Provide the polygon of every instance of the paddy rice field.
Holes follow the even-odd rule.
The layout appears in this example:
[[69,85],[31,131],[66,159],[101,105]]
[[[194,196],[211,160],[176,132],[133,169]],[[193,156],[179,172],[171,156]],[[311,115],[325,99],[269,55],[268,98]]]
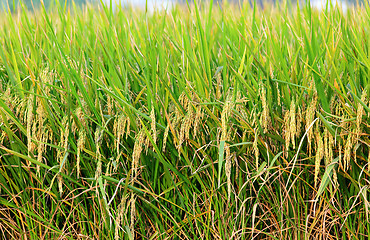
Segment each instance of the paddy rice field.
[[254,8],[247,3],[241,5],[196,3],[148,13],[143,9],[112,9],[108,6],[86,6],[82,8],[56,4],[52,8],[30,12],[21,7],[17,12],[0,14],[0,235],[2,239],[355,239],[370,239],[370,150],[369,104],[370,76],[370,8],[368,4],[343,11],[337,7],[320,11],[305,5],[290,3],[265,4],[263,8]]

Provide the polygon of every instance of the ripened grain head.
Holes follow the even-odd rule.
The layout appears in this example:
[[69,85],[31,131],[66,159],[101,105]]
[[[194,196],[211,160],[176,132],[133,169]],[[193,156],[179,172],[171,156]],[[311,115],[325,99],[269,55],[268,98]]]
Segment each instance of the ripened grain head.
[[131,130],[130,127],[131,121],[129,116],[128,115],[125,119],[126,129],[126,140],[129,135]]
[[33,111],[34,100],[34,96],[32,95],[31,94],[28,98],[27,109],[27,120],[26,118],[27,124],[26,128],[27,132],[27,139],[28,155],[30,156],[32,154],[35,147],[34,143],[32,141],[32,130],[34,114]]
[[279,85],[280,84],[276,83],[277,96],[277,100],[278,106],[281,106],[281,95]]
[[347,136],[346,143],[345,141],[344,157],[343,155],[344,169],[346,170],[348,169],[351,157],[351,150],[353,146],[353,134],[351,133],[350,132]]
[[285,146],[286,156],[287,156],[289,148],[291,135],[290,130],[291,132],[290,123],[290,119],[291,121],[290,114],[290,110],[289,110],[285,112],[283,122],[283,133],[285,142]]
[[231,110],[231,101],[229,100],[227,100],[224,105],[223,109],[221,113],[221,142],[222,140],[226,141],[227,140],[228,124],[229,117]]
[[119,148],[121,141],[122,136],[124,136],[126,128],[127,120],[126,116],[123,114],[121,114],[116,118],[115,119],[113,127],[113,133],[115,137],[115,141],[117,154],[119,154],[120,151]]
[[152,138],[155,145],[157,138],[156,122],[155,110],[153,107],[150,114],[151,124],[151,128]]
[[295,138],[297,130],[296,127],[296,106],[294,100],[291,102],[290,111],[289,109],[290,118],[289,125],[290,129],[289,130],[290,135],[290,139],[292,143],[293,147],[294,150],[295,148]]
[[315,170],[314,177],[315,187],[316,187],[318,182],[318,178],[321,162],[321,161],[324,156],[324,147],[323,140],[321,134],[317,131],[316,133],[315,131],[316,137],[316,144],[317,150],[316,148],[315,165]]
[[180,129],[179,143],[177,147],[179,151],[186,138],[187,139],[189,139],[190,135],[190,130],[193,124],[194,120],[194,112],[193,107],[191,103],[190,103],[188,104],[187,105],[187,112],[185,117],[183,118]]
[[300,106],[297,107],[296,118],[296,131],[295,135],[297,138],[300,137],[302,129],[303,119],[304,121],[302,111]]
[[230,152],[230,148],[228,144],[226,142],[225,145],[225,153],[226,151],[225,158],[225,172],[227,179],[228,197],[228,199],[230,199],[232,187],[231,178],[232,159],[232,156]]
[[137,134],[136,139],[134,145],[132,157],[132,163],[133,175],[133,179],[136,179],[137,175],[137,171],[138,169],[140,156],[143,149],[143,145],[145,142],[145,132],[142,130]]
[[259,156],[258,141],[258,131],[256,128],[255,133],[253,144],[253,152],[255,157],[255,161],[256,169],[258,169],[259,165]]
[[193,135],[195,139],[196,137],[202,122],[204,114],[201,106],[199,104],[196,108],[195,118],[194,120]]
[[83,150],[86,139],[86,133],[84,128],[81,128],[79,131],[79,136],[77,142],[77,164],[76,162],[77,170],[77,178],[79,178],[80,174],[81,170],[80,172],[81,153]]
[[125,219],[124,220],[125,214],[125,212],[128,207],[127,206],[127,198],[126,196],[122,196],[121,201],[116,212],[115,225],[115,240],[117,240],[121,239],[121,236],[119,234],[119,230],[122,229],[122,224]]
[[[358,103],[357,108],[356,125],[356,130],[355,132],[356,136],[355,143],[357,143],[359,139],[361,130],[361,125],[363,116],[365,113],[363,105],[360,103]],[[364,90],[361,97],[361,102],[366,105],[367,92],[368,91]]]
[[26,99],[22,99],[21,101],[20,99],[20,102],[17,106],[15,110],[16,114],[20,120],[24,119],[25,115],[26,112],[27,114],[27,108],[28,100]]
[[314,120],[316,113],[317,99],[317,95],[315,94],[307,108],[306,112],[306,116],[305,121],[306,125],[305,129],[307,132],[307,133],[308,152],[311,157],[312,149],[312,141],[314,136],[313,135],[313,131],[314,127],[309,128],[309,127],[312,123]]
[[[42,160],[45,149],[45,143],[47,140],[47,135],[48,135],[47,131],[42,131],[38,137],[39,142],[37,148],[37,161],[41,163],[43,162]],[[38,165],[36,166],[37,170],[37,174],[40,174],[40,165]]]
[[165,129],[163,139],[162,151],[165,152],[167,141],[168,136],[170,128],[170,123],[168,123],[167,127]]

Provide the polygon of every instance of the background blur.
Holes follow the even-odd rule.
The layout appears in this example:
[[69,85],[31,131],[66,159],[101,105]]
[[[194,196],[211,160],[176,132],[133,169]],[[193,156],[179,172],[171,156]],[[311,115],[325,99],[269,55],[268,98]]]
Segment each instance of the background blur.
[[[148,11],[154,11],[155,9],[159,10],[168,9],[174,4],[179,3],[186,3],[186,0],[147,0],[147,7]],[[121,6],[126,7],[130,5],[140,8],[145,8],[146,0],[113,0],[113,7],[115,8],[121,4]],[[19,5],[19,0],[0,0],[0,9],[7,9],[9,5],[10,11],[14,11],[15,7]],[[361,4],[365,0],[345,0],[335,1],[331,1],[334,3],[338,2],[342,7],[345,12],[349,6],[353,6],[357,4],[357,2]],[[23,2],[28,9],[31,10],[35,8],[39,8],[41,5],[41,0],[23,0]],[[327,0],[311,0],[311,5],[316,8],[321,9],[326,5]],[[100,4],[100,0],[74,0],[77,6],[81,6],[87,2],[94,4]],[[275,2],[277,0],[256,0],[256,2],[259,6],[263,6],[262,2],[267,1],[271,2]],[[50,7],[52,0],[43,0],[46,8]],[[243,0],[233,0],[228,0],[228,2],[237,3],[243,2]],[[72,0],[58,0],[62,3],[66,3],[69,4]],[[106,4],[110,4],[109,0],[102,0]],[[221,0],[214,0],[215,3],[223,1]],[[253,3],[255,0],[244,0]],[[194,0],[189,0],[187,1],[191,2]],[[292,0],[292,2],[296,2],[296,0]],[[303,2],[305,0],[300,0]]]

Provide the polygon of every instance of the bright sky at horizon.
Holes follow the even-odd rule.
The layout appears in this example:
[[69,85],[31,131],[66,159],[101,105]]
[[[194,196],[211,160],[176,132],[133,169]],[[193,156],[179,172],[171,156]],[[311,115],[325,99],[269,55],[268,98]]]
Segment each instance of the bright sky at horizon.
[[152,11],[155,9],[159,10],[170,9],[174,3],[176,1],[171,0],[102,0],[107,4],[108,4],[112,1],[114,5],[118,5],[120,2],[122,5],[123,6],[128,6],[130,5],[134,7],[143,8],[146,6],[146,1],[147,1],[148,11]]
[[[328,1],[326,0],[311,0],[311,6],[320,10],[326,9],[325,8]],[[332,5],[336,6],[337,5],[341,6],[342,10],[345,11],[347,10],[348,6],[346,1],[340,1],[332,0]]]

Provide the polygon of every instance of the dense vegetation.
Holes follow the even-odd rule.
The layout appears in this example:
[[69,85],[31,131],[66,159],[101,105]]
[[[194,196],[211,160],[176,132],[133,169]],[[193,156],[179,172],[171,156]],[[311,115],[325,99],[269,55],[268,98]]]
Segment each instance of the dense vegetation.
[[225,4],[222,9],[211,5],[177,7],[168,12],[145,13],[140,11],[84,8],[70,10],[58,7],[33,14],[20,11],[13,15],[5,14],[0,17],[0,233],[3,239],[220,239],[367,239],[370,231],[369,216],[369,145],[369,122],[370,52],[369,6],[344,13],[334,7],[331,11],[318,12],[307,6],[300,9],[288,4],[267,6],[263,11],[245,4],[241,7]]

